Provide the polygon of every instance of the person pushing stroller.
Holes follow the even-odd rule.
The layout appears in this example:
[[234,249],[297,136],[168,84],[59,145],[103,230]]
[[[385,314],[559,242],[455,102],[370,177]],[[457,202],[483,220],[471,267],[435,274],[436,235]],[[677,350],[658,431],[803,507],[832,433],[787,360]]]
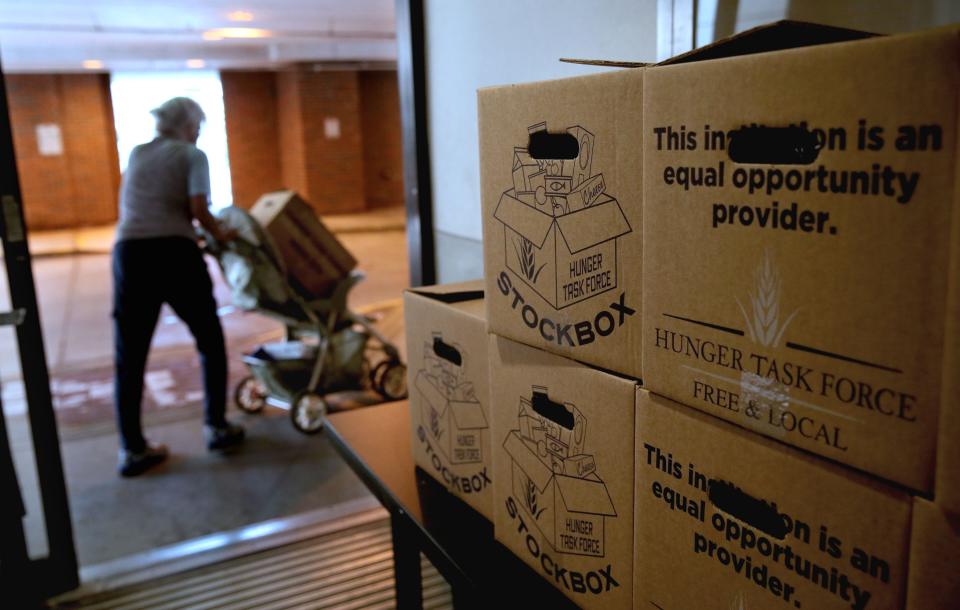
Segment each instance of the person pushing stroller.
[[115,404],[120,440],[118,472],[122,477],[135,476],[167,459],[167,447],[148,442],[142,431],[141,406],[145,369],[149,348],[163,302],[169,304],[193,335],[202,364],[205,395],[204,410],[204,433],[209,450],[219,450],[240,444],[246,436],[242,427],[228,422],[225,416],[226,404],[227,367],[224,337],[213,294],[213,287],[201,249],[197,243],[194,220],[220,243],[236,238],[235,232],[223,228],[209,212],[210,179],[207,156],[195,146],[205,114],[199,105],[189,98],[174,97],[152,111],[156,119],[157,138],[134,148],[122,180],[120,195],[120,218],[112,256],[115,365]]

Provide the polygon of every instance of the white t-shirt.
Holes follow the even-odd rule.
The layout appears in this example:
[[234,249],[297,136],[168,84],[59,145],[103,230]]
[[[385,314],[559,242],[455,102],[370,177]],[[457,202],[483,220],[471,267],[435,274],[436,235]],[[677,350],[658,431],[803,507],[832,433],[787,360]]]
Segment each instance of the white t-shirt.
[[120,219],[117,230],[117,241],[121,240],[179,236],[194,239],[195,235],[189,201],[190,196],[210,194],[209,164],[205,153],[191,143],[161,136],[148,143],[137,146],[132,151],[126,171],[123,176],[120,195]]

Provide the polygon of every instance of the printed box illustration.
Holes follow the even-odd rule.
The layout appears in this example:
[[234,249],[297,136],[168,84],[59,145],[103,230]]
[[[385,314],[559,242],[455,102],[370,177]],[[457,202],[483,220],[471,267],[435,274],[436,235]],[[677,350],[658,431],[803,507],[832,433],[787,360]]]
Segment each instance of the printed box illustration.
[[635,382],[495,335],[490,335],[491,375],[491,428],[494,471],[494,536],[565,595],[584,608],[631,608],[632,595],[633,533],[633,503]]
[[[616,199],[606,193],[602,174],[590,175],[595,136],[582,127],[574,126],[565,130],[578,142],[578,156],[571,159],[534,159],[525,148],[514,148],[513,188],[503,192],[493,216],[504,224],[506,267],[557,310],[617,288],[617,238],[630,232],[631,228]],[[547,132],[546,122],[529,127],[530,134]]]
[[819,610],[894,609],[904,608],[911,537],[912,498],[898,487],[766,438],[638,388],[637,393],[635,519],[635,607],[751,609],[760,608],[815,608]]
[[486,331],[483,283],[472,282],[409,289],[404,294],[412,442],[415,463],[483,516],[493,520],[492,461],[490,453],[490,413],[488,343]]
[[465,378],[463,351],[461,345],[445,343],[440,333],[435,333],[432,342],[426,342],[423,346],[423,369],[417,372],[415,386],[423,401],[421,406],[423,421],[429,422],[427,428],[433,439],[453,464],[477,463],[482,461],[481,434],[488,424],[473,383]]
[[[617,515],[605,485],[597,473],[594,457],[583,453],[586,433],[586,419],[574,405],[555,403],[549,399],[547,387],[534,387],[530,399],[520,398],[519,429],[510,432],[504,444],[504,451],[512,460],[513,493],[555,550],[566,553],[604,557],[604,521],[607,516]],[[577,522],[576,530],[589,533],[589,537],[573,535],[564,525]]]
[[[960,29],[952,27],[920,33],[879,37],[706,62],[646,69],[644,116],[652,135],[644,141],[644,212],[643,378],[649,389],[764,435],[926,493],[956,512],[960,509],[960,454],[955,437],[960,388],[960,217],[957,162]],[[944,447],[939,427],[945,424],[955,432]],[[791,74],[790,95],[783,95],[782,75]],[[677,103],[694,94],[697,104]]]

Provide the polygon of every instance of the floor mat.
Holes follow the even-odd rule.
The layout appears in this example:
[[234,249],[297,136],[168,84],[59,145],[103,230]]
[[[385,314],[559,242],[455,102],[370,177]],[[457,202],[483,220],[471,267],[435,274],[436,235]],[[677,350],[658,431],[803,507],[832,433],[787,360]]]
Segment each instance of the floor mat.
[[[61,609],[114,610],[247,610],[331,609],[344,610],[396,608],[389,517],[383,517],[368,523],[268,549],[165,577],[113,590],[57,602],[51,607]],[[421,563],[424,608],[435,609],[453,607],[448,585],[425,558]]]

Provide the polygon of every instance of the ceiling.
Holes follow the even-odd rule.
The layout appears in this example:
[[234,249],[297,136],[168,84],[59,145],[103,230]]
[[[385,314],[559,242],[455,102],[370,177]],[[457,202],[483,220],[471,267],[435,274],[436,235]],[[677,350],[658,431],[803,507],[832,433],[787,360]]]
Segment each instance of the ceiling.
[[[296,62],[368,62],[378,65],[396,60],[394,0],[0,0],[0,60],[6,72],[66,72],[88,70],[169,70],[190,68],[229,68],[275,67]],[[243,30],[210,31],[222,28],[248,28]]]

